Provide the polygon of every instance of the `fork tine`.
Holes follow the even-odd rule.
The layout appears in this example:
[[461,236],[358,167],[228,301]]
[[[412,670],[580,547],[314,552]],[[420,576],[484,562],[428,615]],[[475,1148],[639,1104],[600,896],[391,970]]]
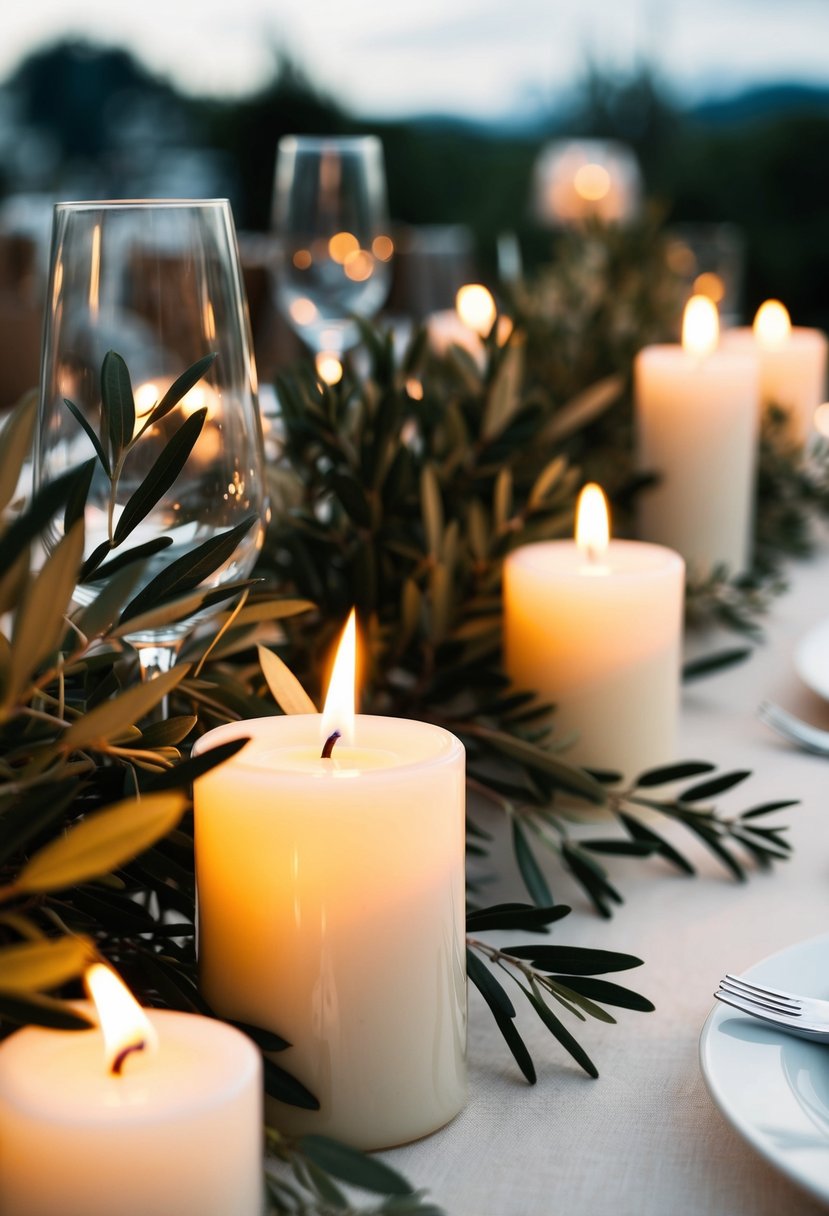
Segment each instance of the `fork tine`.
[[801,1016],[800,1006],[787,1003],[772,995],[766,996],[761,990],[755,991],[749,986],[745,986],[735,983],[727,977],[720,982],[721,989],[745,1000],[752,1003],[755,1007],[794,1018]]
[[792,994],[781,990],[754,984],[740,977],[729,973],[721,983],[725,986],[729,986],[748,997],[771,1005],[783,1012],[788,1012],[795,1016],[803,1013],[802,1002]]
[[796,1019],[788,1014],[780,1013],[719,986],[713,996],[720,1001],[750,1016],[790,1029],[797,1024]]

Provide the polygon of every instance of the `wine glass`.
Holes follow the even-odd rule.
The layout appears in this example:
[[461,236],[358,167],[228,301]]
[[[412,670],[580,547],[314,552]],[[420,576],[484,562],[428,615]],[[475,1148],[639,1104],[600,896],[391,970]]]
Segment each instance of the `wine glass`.
[[393,251],[387,216],[385,178],[381,143],[375,136],[345,137],[287,136],[279,141],[275,177],[273,216],[279,250],[276,293],[279,307],[293,328],[315,354],[318,373],[331,384],[340,376],[342,354],[358,341],[359,331],[353,316],[373,317],[385,300],[390,286],[390,261]]
[[[232,216],[227,199],[60,203],[55,206],[41,376],[40,414],[35,443],[35,488],[95,455],[90,434],[66,404],[68,398],[99,437],[102,429],[102,371],[106,357],[111,372],[120,355],[128,368],[135,405],[135,423],[124,444],[136,438],[114,483],[98,458],[85,509],[86,558],[111,540],[126,505],[172,437],[193,413],[204,411],[200,433],[185,464],[169,488],[113,554],[165,537],[172,543],[146,560],[136,591],[203,542],[249,520],[232,552],[201,584],[213,588],[249,575],[263,541],[267,504],[255,366]],[[128,639],[138,648],[143,678],[171,668],[184,635],[192,628],[192,619],[135,631]],[[153,409],[177,378],[201,359],[205,372],[172,410],[138,436]],[[81,603],[92,602],[101,586],[83,581],[76,592]],[[51,549],[62,536],[62,521],[56,518],[44,540]]]

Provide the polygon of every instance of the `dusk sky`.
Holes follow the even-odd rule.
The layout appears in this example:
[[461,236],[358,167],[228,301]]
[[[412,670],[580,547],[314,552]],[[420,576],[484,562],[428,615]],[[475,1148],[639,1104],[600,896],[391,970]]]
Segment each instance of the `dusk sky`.
[[645,57],[656,65],[681,99],[734,94],[751,83],[782,80],[829,84],[829,4],[824,0],[595,0],[455,0],[364,0],[357,4],[331,0],[201,0],[198,6],[179,0],[151,0],[121,5],[99,0],[26,0],[24,4],[6,5],[0,49],[0,78],[34,47],[73,33],[131,48],[147,66],[194,93],[244,94],[269,78],[276,46],[286,48],[320,85],[357,113],[399,115],[435,110],[493,118],[553,103],[580,77],[588,58],[605,69],[630,70]]

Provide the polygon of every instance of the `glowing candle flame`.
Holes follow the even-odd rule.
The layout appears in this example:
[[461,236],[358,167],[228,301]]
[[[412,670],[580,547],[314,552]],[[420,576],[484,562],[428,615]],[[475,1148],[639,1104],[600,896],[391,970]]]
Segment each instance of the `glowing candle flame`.
[[588,483],[580,492],[576,510],[576,527],[575,536],[577,545],[590,561],[596,561],[604,555],[608,547],[610,531],[609,524],[609,511],[606,497],[600,486],[594,483]]
[[607,169],[602,165],[588,162],[580,166],[574,175],[573,184],[577,194],[587,202],[597,202],[606,197],[610,190],[611,184],[611,178]]
[[315,365],[318,376],[325,384],[332,386],[336,384],[342,379],[343,367],[341,362],[336,355],[330,352],[320,352],[315,357]]
[[766,350],[773,350],[780,349],[789,338],[791,331],[791,325],[789,313],[785,307],[780,301],[771,299],[764,302],[757,311],[753,324],[754,333],[760,346]]
[[709,355],[716,350],[719,339],[719,317],[716,304],[708,297],[701,295],[694,295],[687,302],[684,313],[682,331],[682,344],[685,350],[694,355],[701,357]]
[[327,741],[337,731],[344,744],[353,745],[356,696],[356,613],[352,609],[340,640],[322,714],[322,741]]
[[495,320],[497,309],[492,295],[485,286],[478,284],[467,284],[459,289],[456,295],[456,310],[463,324],[474,331],[481,337],[487,337]]
[[105,1058],[107,1070],[119,1075],[125,1060],[133,1052],[151,1050],[157,1048],[157,1037],[155,1029],[136,1000],[121,979],[107,966],[95,963],[87,970],[84,977],[88,992],[95,1005],[105,1045]]

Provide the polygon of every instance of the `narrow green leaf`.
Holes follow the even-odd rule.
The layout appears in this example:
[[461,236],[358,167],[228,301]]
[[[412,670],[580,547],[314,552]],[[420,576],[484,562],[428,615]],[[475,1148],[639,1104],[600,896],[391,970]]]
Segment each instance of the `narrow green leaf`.
[[7,418],[0,432],[0,446],[4,455],[0,464],[0,516],[4,512],[11,502],[16,491],[25,462],[31,450],[38,405],[37,391],[31,391],[24,396]]
[[575,975],[557,975],[556,980],[570,989],[596,1001],[622,1008],[643,1012],[653,1011],[655,1007],[647,998],[621,985],[587,976]]
[[166,789],[186,789],[198,778],[240,751],[249,741],[248,737],[231,740],[196,755],[164,772],[154,774],[145,781],[144,786],[145,790],[155,792]]
[[683,663],[681,677],[683,683],[688,683],[718,671],[728,668],[746,660],[753,654],[753,648],[747,647],[731,648]]
[[154,406],[142,428],[142,432],[159,421],[169,413],[195,384],[205,375],[217,357],[217,353],[213,352],[201,358],[178,377],[164,395],[158,404]]
[[715,766],[707,762],[693,761],[686,761],[658,767],[642,773],[636,780],[634,784],[636,788],[649,788],[713,771]]
[[106,474],[111,480],[112,472],[111,464],[99,437],[81,409],[74,404],[71,400],[64,398],[64,403],[87,435]]
[[475,726],[474,737],[490,744],[494,749],[511,758],[552,778],[559,787],[597,805],[606,805],[608,795],[606,790],[583,770],[567,764],[551,753],[506,733],[483,727]]
[[278,655],[260,644],[256,647],[260,665],[272,696],[285,714],[317,714],[317,708],[297,678]]
[[46,845],[25,864],[14,884],[22,893],[36,894],[56,890],[97,877],[121,866],[172,830],[185,810],[188,801],[183,795],[171,792],[147,795],[140,799],[128,799],[80,821],[67,833]]
[[509,998],[490,970],[471,950],[467,949],[467,969],[468,977],[484,998],[507,1045],[526,1080],[531,1084],[536,1083],[536,1073],[532,1059],[523,1041],[512,1020],[515,1015],[515,1010]]
[[553,903],[553,897],[546,879],[531,849],[519,819],[514,814],[511,821],[513,846],[518,867],[527,890],[538,907],[550,907]]
[[119,616],[127,599],[131,596],[142,574],[142,567],[140,563],[134,563],[123,569],[113,572],[94,600],[73,614],[73,621],[86,637],[91,639],[103,636],[110,630]]
[[423,524],[428,554],[435,561],[439,558],[444,530],[444,518],[442,500],[436,471],[431,464],[425,464],[421,473],[421,497]]
[[41,570],[27,590],[15,616],[8,690],[7,695],[12,699],[18,695],[44,659],[56,650],[65,631],[67,615],[83,552],[84,534],[82,521],[78,521],[47,558]]
[[105,420],[113,459],[117,462],[124,449],[132,440],[135,428],[135,406],[129,373],[124,359],[114,351],[110,350],[104,357],[101,373],[101,385],[102,413]]
[[22,1026],[35,1025],[52,1029],[70,1031],[90,1029],[95,1023],[68,1003],[40,995],[30,994],[13,994],[0,991],[0,1019]]
[[291,1046],[289,1042],[275,1032],[249,1023],[237,1021],[229,1021],[232,1025],[252,1039],[262,1051],[273,1052],[279,1052],[287,1049]]
[[709,781],[700,783],[692,788],[681,793],[678,800],[683,804],[700,801],[712,798],[736,786],[751,775],[750,770],[740,770],[724,774]]
[[687,875],[693,875],[695,871],[691,863],[668,842],[651,829],[640,822],[632,816],[624,813],[619,813],[620,820],[634,839],[654,843],[658,848],[658,853]]
[[315,1135],[306,1135],[299,1140],[299,1148],[313,1164],[347,1184],[380,1194],[389,1195],[412,1195],[413,1189],[406,1179],[379,1159],[371,1157],[327,1137]]
[[188,553],[181,556],[160,572],[127,606],[121,616],[122,623],[153,607],[162,599],[167,599],[192,591],[206,578],[212,574],[230,558],[245,535],[258,520],[258,516],[250,515],[236,526],[221,534],[211,537]]
[[302,1083],[284,1069],[277,1065],[265,1055],[262,1060],[264,1073],[265,1088],[268,1095],[289,1105],[309,1110],[319,1110],[319,1102]]
[[580,849],[604,855],[609,855],[645,857],[660,851],[660,844],[654,841],[638,841],[606,839],[589,839],[581,842]]
[[505,903],[467,912],[466,927],[468,932],[479,932],[487,930],[500,930],[517,929],[541,932],[544,927],[567,916],[571,912],[571,908],[562,904],[545,907],[519,903]]
[[33,993],[59,986],[81,975],[95,956],[90,941],[80,937],[64,936],[16,943],[0,948],[0,992],[21,994],[28,992]]
[[528,959],[541,970],[558,973],[565,972],[574,975],[590,975],[630,969],[642,965],[642,960],[634,956],[618,952],[570,946],[538,944],[503,947],[503,952],[517,958]]
[[96,465],[95,458],[91,458],[85,465],[80,466],[78,477],[72,488],[64,510],[64,533],[68,533],[76,522],[84,518],[86,504]]
[[540,1018],[546,1027],[583,1070],[594,1079],[598,1077],[598,1070],[590,1058],[574,1037],[567,1029],[538,994],[528,990],[522,984],[522,989]]
[[182,715],[167,718],[159,722],[155,722],[142,729],[142,746],[152,748],[175,746],[184,740],[196,726],[199,718],[195,715]]
[[173,542],[172,537],[164,535],[156,537],[121,553],[91,571],[91,575],[83,575],[80,581],[95,582],[107,580],[124,568],[137,562],[143,562],[170,547]]
[[783,800],[762,804],[752,808],[742,813],[740,817],[741,820],[750,819],[766,815],[792,806],[799,805],[798,800]]
[[53,517],[66,506],[78,483],[85,478],[85,466],[80,466],[44,483],[35,493],[27,509],[12,522],[0,538],[0,571],[7,571],[30,542],[39,536]]
[[67,750],[81,749],[119,737],[126,727],[132,726],[164,699],[189,673],[189,665],[174,666],[169,672],[163,673],[146,682],[129,688],[117,697],[99,705],[70,725],[62,736],[61,745]]
[[116,525],[113,537],[114,545],[119,545],[152,510],[164,494],[172,485],[184,467],[202,431],[207,414],[206,407],[193,412],[173,434],[143,480],[126,503]]
[[501,1014],[508,1018],[514,1018],[516,1011],[510,998],[489,967],[468,947],[466,951],[467,970],[468,978],[479,990],[491,1008],[497,1007]]

